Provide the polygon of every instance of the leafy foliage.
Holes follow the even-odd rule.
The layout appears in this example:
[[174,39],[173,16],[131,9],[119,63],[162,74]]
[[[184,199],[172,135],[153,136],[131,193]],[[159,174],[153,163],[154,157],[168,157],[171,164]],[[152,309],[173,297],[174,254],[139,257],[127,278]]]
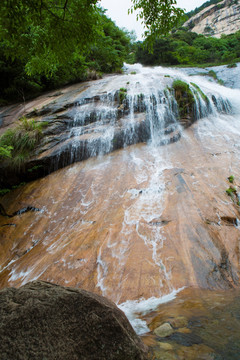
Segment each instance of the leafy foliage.
[[188,84],[185,82],[181,80],[174,80],[172,87],[174,90],[175,94],[175,98],[178,104],[180,117],[183,118],[189,114],[189,112],[191,112],[193,104],[194,104],[194,97],[192,92]]
[[[88,73],[94,70],[95,73],[110,72],[116,71],[121,68],[126,57],[130,49],[132,38],[132,34],[125,31],[121,30],[115,25],[113,21],[106,17],[103,12],[98,10],[98,26],[100,30],[95,35],[95,42],[90,42],[88,47],[77,53],[73,51],[68,56],[67,62],[55,62],[51,72],[45,72],[44,69],[36,68],[31,75],[26,73],[26,67],[31,59],[31,54],[32,50],[27,54],[25,59],[17,57],[13,60],[5,55],[3,51],[0,54],[0,75],[1,79],[0,98],[0,104],[4,105],[6,100],[10,101],[23,100],[37,95],[43,91],[58,87],[67,84],[88,79]],[[0,41],[0,50],[4,48],[4,43]],[[40,74],[35,72],[40,70]],[[56,37],[55,42],[59,41]],[[29,48],[31,47],[31,43],[29,43]]]
[[[119,63],[110,65],[110,69],[120,65],[119,54],[123,49],[125,41],[121,41],[121,46],[114,46],[115,53],[112,49],[112,34],[116,35],[112,25],[106,21],[99,6],[101,0],[17,0],[1,0],[0,9],[0,45],[2,55],[8,60],[21,62],[24,66],[27,75],[44,75],[47,79],[57,73],[61,67],[68,68],[70,62],[82,62],[89,50],[99,58],[99,67],[103,67],[104,58],[107,64],[112,63],[113,54]],[[184,11],[175,6],[177,0],[132,0],[132,7],[130,11],[140,11],[137,16],[143,21],[147,29],[145,34],[150,42],[157,35],[167,33],[176,25]],[[106,66],[108,72],[109,65]]]
[[146,65],[188,65],[193,66],[195,65],[231,63],[240,59],[240,31],[230,35],[224,35],[219,39],[210,37],[206,37],[189,31],[185,28],[181,28],[165,38],[159,37],[154,41],[152,54],[149,54],[145,47],[139,42],[136,52],[136,61]]
[[43,128],[47,126],[47,122],[37,122],[33,119],[28,119],[24,116],[19,122],[17,126],[13,128],[6,130],[4,134],[0,138],[0,154],[3,152],[2,149],[5,150],[5,156],[2,156],[2,160],[5,159],[9,165],[13,167],[20,168],[24,164],[26,160],[30,155],[34,148],[39,142],[42,136],[43,136],[42,132]]
[[0,38],[3,39],[3,52],[6,57],[13,59],[17,58],[24,61],[27,74],[44,74],[48,76],[55,72],[59,64],[67,63],[74,52],[76,57],[94,41],[98,31],[99,13],[96,6],[96,0],[40,0],[1,0],[0,31]]
[[184,11],[181,9],[176,7],[177,1],[175,0],[132,0],[133,5],[130,10],[131,14],[134,11],[138,11],[137,16],[137,20],[141,19],[145,26],[146,30],[144,34],[147,39],[147,44],[152,46],[154,40],[157,36],[161,35],[165,35],[169,33],[172,28],[177,26],[181,18],[184,14]]
[[12,156],[11,151],[12,153],[13,147],[13,146],[6,145],[2,145],[1,147],[0,145],[0,160],[2,159],[11,158]]
[[234,182],[234,176],[232,175],[231,174],[228,178],[229,182],[232,183]]

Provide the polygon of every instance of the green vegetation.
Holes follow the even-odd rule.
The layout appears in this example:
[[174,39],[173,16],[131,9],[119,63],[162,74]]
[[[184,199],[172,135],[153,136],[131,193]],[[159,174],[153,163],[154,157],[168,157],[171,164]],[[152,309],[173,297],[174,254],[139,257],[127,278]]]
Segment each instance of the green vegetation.
[[138,42],[136,52],[136,62],[139,62],[145,65],[154,65],[205,66],[209,66],[232,63],[240,61],[240,31],[230,35],[224,35],[219,39],[211,37],[207,37],[203,35],[199,35],[182,27],[171,34],[167,36],[157,38],[153,44],[153,50],[150,54],[144,45],[146,45]]
[[3,196],[11,191],[11,189],[0,189],[0,196]]
[[[222,2],[222,0],[210,0],[205,2],[199,7],[195,8],[195,10],[193,10],[187,13],[186,16],[189,18],[195,15],[207,7],[211,5],[218,4],[220,2]],[[222,6],[225,6],[219,4],[218,7],[219,10]]]
[[3,196],[8,193],[12,190],[16,189],[26,184],[26,182],[21,182],[20,184],[12,186],[11,188],[0,189],[0,196]]
[[175,80],[172,85],[173,90],[174,88],[175,93],[175,97],[178,104],[180,117],[183,118],[190,114],[192,110],[192,107],[194,103],[194,97],[192,92],[188,84],[180,80]]
[[43,165],[36,165],[26,171],[30,172],[28,173],[31,173],[37,170],[38,170],[38,169],[43,167]]
[[42,132],[43,128],[47,126],[47,122],[37,122],[33,119],[28,119],[24,117],[19,120],[19,121],[16,127],[8,129],[0,138],[0,153],[2,149],[7,150],[8,154],[2,157],[3,161],[7,162],[8,165],[14,168],[21,168],[29,157],[31,153],[39,142],[43,134]]
[[141,20],[145,25],[146,30],[145,30],[144,34],[146,38],[146,44],[148,48],[152,49],[155,39],[160,36],[168,34],[173,27],[177,27],[180,23],[184,15],[184,11],[181,9],[176,7],[177,1],[175,0],[131,0],[133,4],[129,12],[133,13],[133,11],[137,11],[137,19]]
[[[100,8],[101,4],[100,0],[43,0],[39,1],[33,0],[1,0],[0,23],[0,74],[1,80],[0,105],[5,105],[7,101],[21,101],[37,95],[43,91],[55,88],[67,84],[87,79],[89,75],[98,73],[119,71],[127,58],[134,63],[134,34],[119,29],[114,22],[105,16],[104,11]],[[149,36],[148,43],[152,42],[157,35],[168,33],[172,27],[177,25],[183,13],[181,9],[175,7],[177,0],[132,0],[132,6],[129,12],[137,11],[137,18],[144,22],[146,26],[145,34]]]
[[231,63],[233,64],[228,64],[227,68],[236,68],[237,66],[237,64],[235,63]]
[[231,196],[232,198],[233,194],[236,194],[237,191],[236,188],[232,187],[229,187],[226,191],[227,195]]
[[238,191],[234,188],[233,187],[229,187],[226,191],[226,192],[229,196],[233,196],[233,194],[234,194]]
[[235,187],[231,186],[226,190],[227,195],[231,197],[234,203],[238,203],[236,204],[239,205],[239,198],[237,193],[237,189]]
[[136,71],[131,71],[130,74],[132,75],[136,75]]
[[217,80],[217,76],[215,72],[216,71],[211,70],[208,72],[208,76],[212,77],[214,80]]
[[[236,187],[235,187],[231,185],[230,186],[226,191],[227,195],[231,197],[231,198],[234,203],[235,204],[239,206],[240,206],[240,195],[237,191]],[[234,175],[230,175],[228,178],[228,181],[232,184],[233,184],[235,179]],[[240,186],[238,185],[237,185],[238,187]]]
[[205,102],[208,103],[209,101],[208,97],[205,95],[198,85],[192,82],[190,84],[197,90],[196,95],[197,93],[197,97],[199,93],[200,95]]
[[232,183],[234,182],[234,176],[232,175],[231,174],[228,178],[229,182]]
[[224,85],[224,81],[222,79],[218,78],[216,72],[212,70],[208,71],[208,73],[203,72],[198,74],[199,75],[204,76],[208,76],[212,78],[220,85]]
[[[93,77],[99,77],[101,73],[120,71],[127,56],[131,50],[134,34],[121,30],[106,16],[102,10],[95,8],[94,1],[80,0],[73,0],[67,3],[73,6],[84,6],[85,15],[82,10],[74,15],[73,23],[69,24],[69,8],[63,22],[62,20],[54,27],[55,23],[64,13],[60,5],[66,1],[59,1],[59,8],[49,0],[42,0],[30,16],[30,8],[36,3],[32,0],[28,2],[20,1],[10,9],[7,1],[3,0],[3,11],[0,15],[0,33],[1,37],[0,46],[0,75],[1,79],[0,98],[0,106],[12,101],[24,101],[39,94],[44,91]],[[40,20],[40,4],[42,4],[41,15],[44,19]],[[41,22],[41,27],[37,26],[38,22]],[[19,28],[15,22],[20,23]],[[14,17],[13,25],[11,16]],[[48,9],[51,4],[51,10]],[[24,22],[22,25],[20,19]],[[9,30],[7,34],[5,29]]]
[[7,158],[11,158],[12,156],[11,151],[12,153],[13,147],[14,146],[6,145],[2,144],[0,147],[0,160],[6,159]]
[[119,102],[121,105],[126,98],[127,94],[127,89],[125,88],[120,88],[119,93]]

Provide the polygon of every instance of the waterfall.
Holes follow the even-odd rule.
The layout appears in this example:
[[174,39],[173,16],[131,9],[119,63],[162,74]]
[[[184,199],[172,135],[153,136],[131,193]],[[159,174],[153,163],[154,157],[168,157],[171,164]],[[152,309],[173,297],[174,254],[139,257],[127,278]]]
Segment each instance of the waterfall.
[[[54,281],[64,285],[81,287],[108,296],[125,311],[139,333],[147,332],[147,320],[140,317],[160,304],[174,298],[182,288],[194,286],[209,288],[228,289],[236,283],[238,259],[233,253],[227,256],[231,250],[239,252],[238,238],[239,228],[234,226],[222,229],[224,218],[236,218],[237,206],[226,193],[227,179],[232,173],[240,182],[239,163],[240,154],[239,137],[239,90],[226,88],[197,75],[191,76],[180,70],[159,67],[147,68],[137,65],[126,65],[123,74],[109,76],[89,83],[75,95],[72,107],[64,108],[62,101],[56,102],[53,114],[46,114],[50,120],[57,122],[64,119],[55,135],[49,125],[48,135],[49,147],[38,154],[39,164],[48,166],[48,171],[60,170],[40,180],[26,185],[21,193],[18,188],[16,198],[20,208],[29,205],[45,211],[22,214],[10,221],[17,224],[5,236],[7,219],[3,218],[3,246],[6,257],[0,264],[0,286],[7,284],[16,286],[33,279]],[[63,170],[58,169],[71,164]]]
[[[205,80],[191,77],[179,71],[159,67],[153,68],[145,68],[140,65],[130,66],[125,65],[124,75],[113,77],[114,81],[98,80],[96,84],[82,93],[73,110],[73,121],[68,121],[68,138],[57,148],[52,150],[52,159],[49,172],[68,165],[88,158],[106,154],[118,149],[141,142],[145,142],[157,146],[170,144],[180,139],[184,128],[188,127],[194,122],[211,114],[232,113],[233,109],[230,101],[219,85],[214,86]],[[174,86],[176,80],[188,85],[190,96],[194,99],[192,103],[184,103],[184,97],[189,96],[182,92],[183,99],[177,101]]]

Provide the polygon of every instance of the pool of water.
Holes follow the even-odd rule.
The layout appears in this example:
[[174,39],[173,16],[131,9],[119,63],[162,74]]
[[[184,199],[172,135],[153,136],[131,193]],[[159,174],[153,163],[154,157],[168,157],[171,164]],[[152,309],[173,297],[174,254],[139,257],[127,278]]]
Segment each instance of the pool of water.
[[[150,332],[142,336],[143,342],[149,346],[149,359],[155,360],[156,359],[192,359],[236,360],[240,359],[240,290],[218,291],[214,291],[188,288],[184,290],[171,302],[160,305],[158,309],[144,318],[152,332]],[[169,330],[169,334],[164,334],[164,328]],[[155,329],[161,328],[159,332]]]

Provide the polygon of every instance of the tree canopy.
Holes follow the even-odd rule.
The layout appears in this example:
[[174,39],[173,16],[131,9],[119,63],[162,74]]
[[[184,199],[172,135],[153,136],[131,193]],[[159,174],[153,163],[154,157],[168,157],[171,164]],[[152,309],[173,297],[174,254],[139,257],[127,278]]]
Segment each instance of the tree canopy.
[[69,57],[74,52],[77,58],[85,48],[95,40],[98,30],[99,13],[96,4],[96,0],[2,0],[0,7],[0,27],[1,49],[5,56],[12,58],[17,58],[26,61],[26,70],[28,74],[40,73],[49,74],[53,73],[58,65],[68,61]]
[[[27,74],[44,74],[50,77],[55,71],[58,66],[68,62],[69,56],[74,55],[75,59],[81,58],[83,52],[90,48],[91,44],[94,44],[103,30],[101,24],[100,10],[101,0],[1,0],[0,5],[0,26],[1,52],[7,57],[13,59],[17,58],[25,62],[25,67]],[[145,36],[151,38],[157,35],[169,32],[172,27],[176,25],[183,11],[175,6],[177,0],[132,0],[131,12],[137,11],[137,18],[142,20],[146,27]]]
[[172,28],[177,26],[182,17],[185,12],[181,9],[176,7],[177,1],[175,0],[131,0],[133,4],[129,12],[137,11],[137,19],[141,19],[143,24],[145,25],[146,30],[144,34],[148,41],[148,42],[152,43],[154,39],[161,35],[165,35],[169,33]]
[[240,58],[240,31],[229,35],[222,35],[220,39],[219,38],[207,37],[190,31],[186,28],[182,28],[165,37],[160,37],[155,40],[153,44],[153,50],[151,54],[143,47],[141,43],[138,44],[136,50],[136,55],[135,60],[145,65],[191,65],[189,66],[209,64],[215,65],[233,62],[238,62]]

